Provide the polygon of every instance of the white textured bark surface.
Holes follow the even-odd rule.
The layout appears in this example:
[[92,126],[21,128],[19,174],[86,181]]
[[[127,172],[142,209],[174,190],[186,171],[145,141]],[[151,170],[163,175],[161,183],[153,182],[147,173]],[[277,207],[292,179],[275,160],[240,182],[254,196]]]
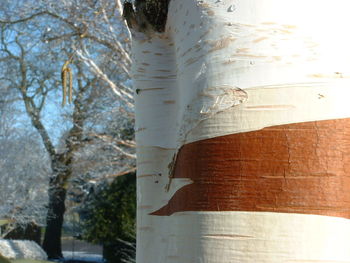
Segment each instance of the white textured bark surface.
[[200,262],[350,262],[350,220],[321,216],[273,213],[235,212],[195,212],[177,213],[168,217],[148,215],[165,204],[177,190],[192,181],[178,178],[172,182],[169,191],[164,190],[169,181],[169,164],[180,147],[186,143],[228,134],[257,130],[268,126],[308,121],[350,117],[350,39],[348,33],[350,2],[346,0],[325,1],[313,0],[202,0],[172,0],[170,4],[166,34],[149,39],[136,36],[133,42],[134,61],[133,65],[136,107],[136,136],[138,147],[138,244],[137,263]]
[[314,262],[331,263],[350,262],[349,238],[350,226],[346,219],[323,216],[294,214],[254,212],[188,212],[178,213],[169,217],[154,217],[151,222],[156,225],[147,229],[143,235],[144,240],[138,240],[143,243],[139,247],[137,262],[171,262],[184,263],[193,262],[200,263],[204,262],[217,263],[240,263],[244,262],[285,263],[300,262],[305,263]]

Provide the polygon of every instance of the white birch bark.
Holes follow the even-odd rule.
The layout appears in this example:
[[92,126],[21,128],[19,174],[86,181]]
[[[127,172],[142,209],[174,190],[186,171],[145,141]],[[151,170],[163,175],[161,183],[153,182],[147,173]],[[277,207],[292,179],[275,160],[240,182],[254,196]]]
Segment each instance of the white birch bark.
[[149,38],[140,34],[133,37],[133,76],[136,89],[136,129],[138,173],[137,263],[198,262],[226,263],[231,262],[350,262],[350,223],[348,219],[315,215],[260,212],[206,212],[196,211],[176,213],[170,216],[154,216],[149,214],[164,206],[177,190],[192,181],[184,179],[173,179],[168,190],[170,170],[169,164],[181,146],[187,143],[218,136],[256,130],[275,125],[350,117],[349,99],[350,95],[350,39],[348,33],[350,2],[346,0],[323,1],[315,0],[171,0],[169,8],[166,32]]

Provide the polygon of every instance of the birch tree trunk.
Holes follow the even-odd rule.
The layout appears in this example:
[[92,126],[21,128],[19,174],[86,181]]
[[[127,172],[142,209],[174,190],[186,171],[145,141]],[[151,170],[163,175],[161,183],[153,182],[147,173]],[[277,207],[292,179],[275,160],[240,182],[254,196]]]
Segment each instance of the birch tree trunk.
[[137,263],[171,263],[204,262],[217,263],[238,262],[350,262],[350,118],[350,42],[348,30],[350,1],[344,0],[324,1],[314,0],[171,0],[169,6],[165,32],[143,34],[135,31],[133,35],[133,76],[136,89],[136,128],[138,175]]

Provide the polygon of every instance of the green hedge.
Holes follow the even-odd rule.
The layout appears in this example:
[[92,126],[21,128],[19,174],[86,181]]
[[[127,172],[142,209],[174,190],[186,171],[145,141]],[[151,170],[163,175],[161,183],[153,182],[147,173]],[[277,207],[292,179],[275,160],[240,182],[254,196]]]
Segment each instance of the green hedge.
[[112,183],[103,185],[100,190],[96,191],[90,199],[88,207],[82,218],[83,238],[90,242],[103,245],[104,255],[108,262],[119,263],[124,258],[133,257],[134,253],[136,216],[136,177],[135,173],[129,174],[117,177]]

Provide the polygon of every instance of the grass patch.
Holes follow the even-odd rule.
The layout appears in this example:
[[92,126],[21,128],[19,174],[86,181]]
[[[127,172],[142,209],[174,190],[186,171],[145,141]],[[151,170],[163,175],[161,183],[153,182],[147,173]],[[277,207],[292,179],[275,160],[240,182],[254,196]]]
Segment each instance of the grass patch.
[[6,225],[6,224],[10,223],[10,221],[5,219],[0,219],[0,226]]

